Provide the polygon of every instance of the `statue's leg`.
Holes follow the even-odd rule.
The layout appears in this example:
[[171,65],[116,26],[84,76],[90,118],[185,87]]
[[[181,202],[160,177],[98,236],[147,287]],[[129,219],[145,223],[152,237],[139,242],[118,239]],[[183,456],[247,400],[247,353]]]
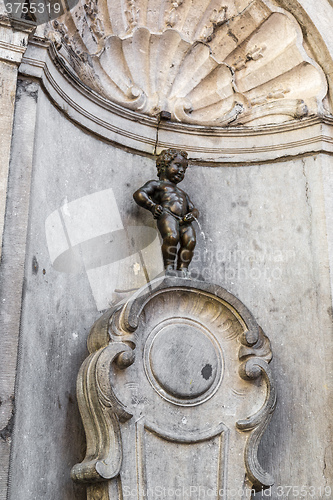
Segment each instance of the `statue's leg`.
[[157,223],[161,236],[163,240],[162,248],[162,252],[164,264],[165,269],[173,269],[175,264],[175,260],[177,255],[177,248],[179,241],[179,224],[177,220],[172,216],[164,213],[158,220]]
[[191,224],[187,225],[181,226],[180,231],[180,248],[178,254],[178,264],[177,268],[181,270],[182,269],[187,269],[191,261],[193,256],[193,252],[196,244],[196,234],[194,229]]

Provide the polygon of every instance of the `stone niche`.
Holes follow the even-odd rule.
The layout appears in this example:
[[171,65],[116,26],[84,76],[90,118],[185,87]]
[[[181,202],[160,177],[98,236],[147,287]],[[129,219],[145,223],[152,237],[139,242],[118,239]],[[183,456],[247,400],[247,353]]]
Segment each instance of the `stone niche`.
[[259,442],[275,408],[276,398],[274,385],[268,364],[272,357],[270,342],[247,309],[237,298],[221,287],[201,281],[172,277],[166,278],[161,277],[138,290],[123,306],[106,312],[92,327],[88,340],[90,355],[83,363],[78,376],[77,395],[87,441],[86,458],[72,468],[72,480],[88,483],[87,500],[133,498],[153,500],[159,496],[165,498],[202,498],[206,497],[229,500],[237,493],[237,498],[250,499],[253,492],[269,488],[274,482],[273,477],[260,466],[257,456]]
[[[278,498],[284,486],[306,487],[309,493],[329,499],[331,479],[332,311],[330,272],[333,261],[332,139],[333,120],[330,114],[331,37],[321,40],[312,21],[301,15],[299,2],[286,0],[182,0],[103,0],[84,2],[80,0],[72,10],[46,27],[40,26],[15,55],[25,51],[20,64],[9,172],[1,286],[1,312],[6,388],[1,394],[2,429],[11,429],[16,374],[14,441],[0,440],[1,458],[12,456],[7,490],[7,471],[0,476],[0,497],[11,499],[82,500],[88,498],[114,498],[164,485],[161,478],[179,477],[181,486],[227,489],[222,500],[230,490],[268,487],[273,481],[259,466],[259,462],[274,474],[273,499]],[[260,448],[258,464],[257,446],[274,406],[274,388],[269,374],[270,344],[242,304],[221,288],[187,280],[151,281],[158,275],[159,243],[150,214],[135,209],[132,191],[156,175],[153,155],[170,146],[188,150],[192,172],[184,185],[200,210],[205,240],[198,238],[198,270],[208,281],[221,284],[248,305],[271,339],[275,358],[274,375],[280,402]],[[78,370],[85,357],[85,329],[118,299],[130,301],[118,311],[110,309],[93,328],[89,340],[90,356],[80,372],[78,398],[87,435],[87,458],[73,469],[74,483],[70,478],[69,469],[84,458],[84,437],[74,393]],[[142,286],[147,277],[136,273],[142,247],[157,258],[148,272],[151,286],[130,298],[112,295]],[[198,368],[190,389],[174,368],[164,373],[159,360],[171,360],[168,338],[176,342],[178,366],[182,361],[193,380],[192,368]],[[321,32],[325,33],[328,0],[301,0],[305,9],[322,17]],[[118,255],[112,246],[111,233],[116,231],[125,248]],[[158,122],[160,110],[170,111],[172,120]],[[195,346],[206,355],[200,366]],[[103,213],[98,226],[90,215]],[[133,236],[139,247],[133,249],[127,236]],[[186,348],[194,365],[186,366]],[[193,350],[188,345],[195,337],[197,341]]]

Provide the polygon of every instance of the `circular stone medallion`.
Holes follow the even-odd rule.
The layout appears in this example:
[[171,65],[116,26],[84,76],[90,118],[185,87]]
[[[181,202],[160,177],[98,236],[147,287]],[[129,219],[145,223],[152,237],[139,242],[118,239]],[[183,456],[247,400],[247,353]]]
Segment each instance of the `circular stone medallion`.
[[156,391],[166,399],[183,404],[197,404],[208,398],[214,391],[220,381],[222,368],[222,357],[215,339],[199,325],[192,321],[179,319],[165,322],[154,329],[147,341],[145,352],[145,364],[148,377]]

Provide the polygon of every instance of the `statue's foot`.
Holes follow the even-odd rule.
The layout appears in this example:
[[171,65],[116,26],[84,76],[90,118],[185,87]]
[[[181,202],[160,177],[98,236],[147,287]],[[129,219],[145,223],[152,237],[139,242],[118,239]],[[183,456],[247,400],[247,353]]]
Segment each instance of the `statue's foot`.
[[168,276],[177,276],[177,271],[175,270],[173,265],[167,265],[165,269],[165,275]]

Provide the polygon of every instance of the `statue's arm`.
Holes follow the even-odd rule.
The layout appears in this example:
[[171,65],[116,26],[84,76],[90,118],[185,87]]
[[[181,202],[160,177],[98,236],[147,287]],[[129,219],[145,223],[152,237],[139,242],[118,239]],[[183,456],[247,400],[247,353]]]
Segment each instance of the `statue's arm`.
[[156,194],[158,187],[158,181],[151,180],[153,181],[148,181],[145,185],[138,189],[133,195],[135,202],[140,206],[154,213],[154,210],[157,205],[153,200],[154,194]]

